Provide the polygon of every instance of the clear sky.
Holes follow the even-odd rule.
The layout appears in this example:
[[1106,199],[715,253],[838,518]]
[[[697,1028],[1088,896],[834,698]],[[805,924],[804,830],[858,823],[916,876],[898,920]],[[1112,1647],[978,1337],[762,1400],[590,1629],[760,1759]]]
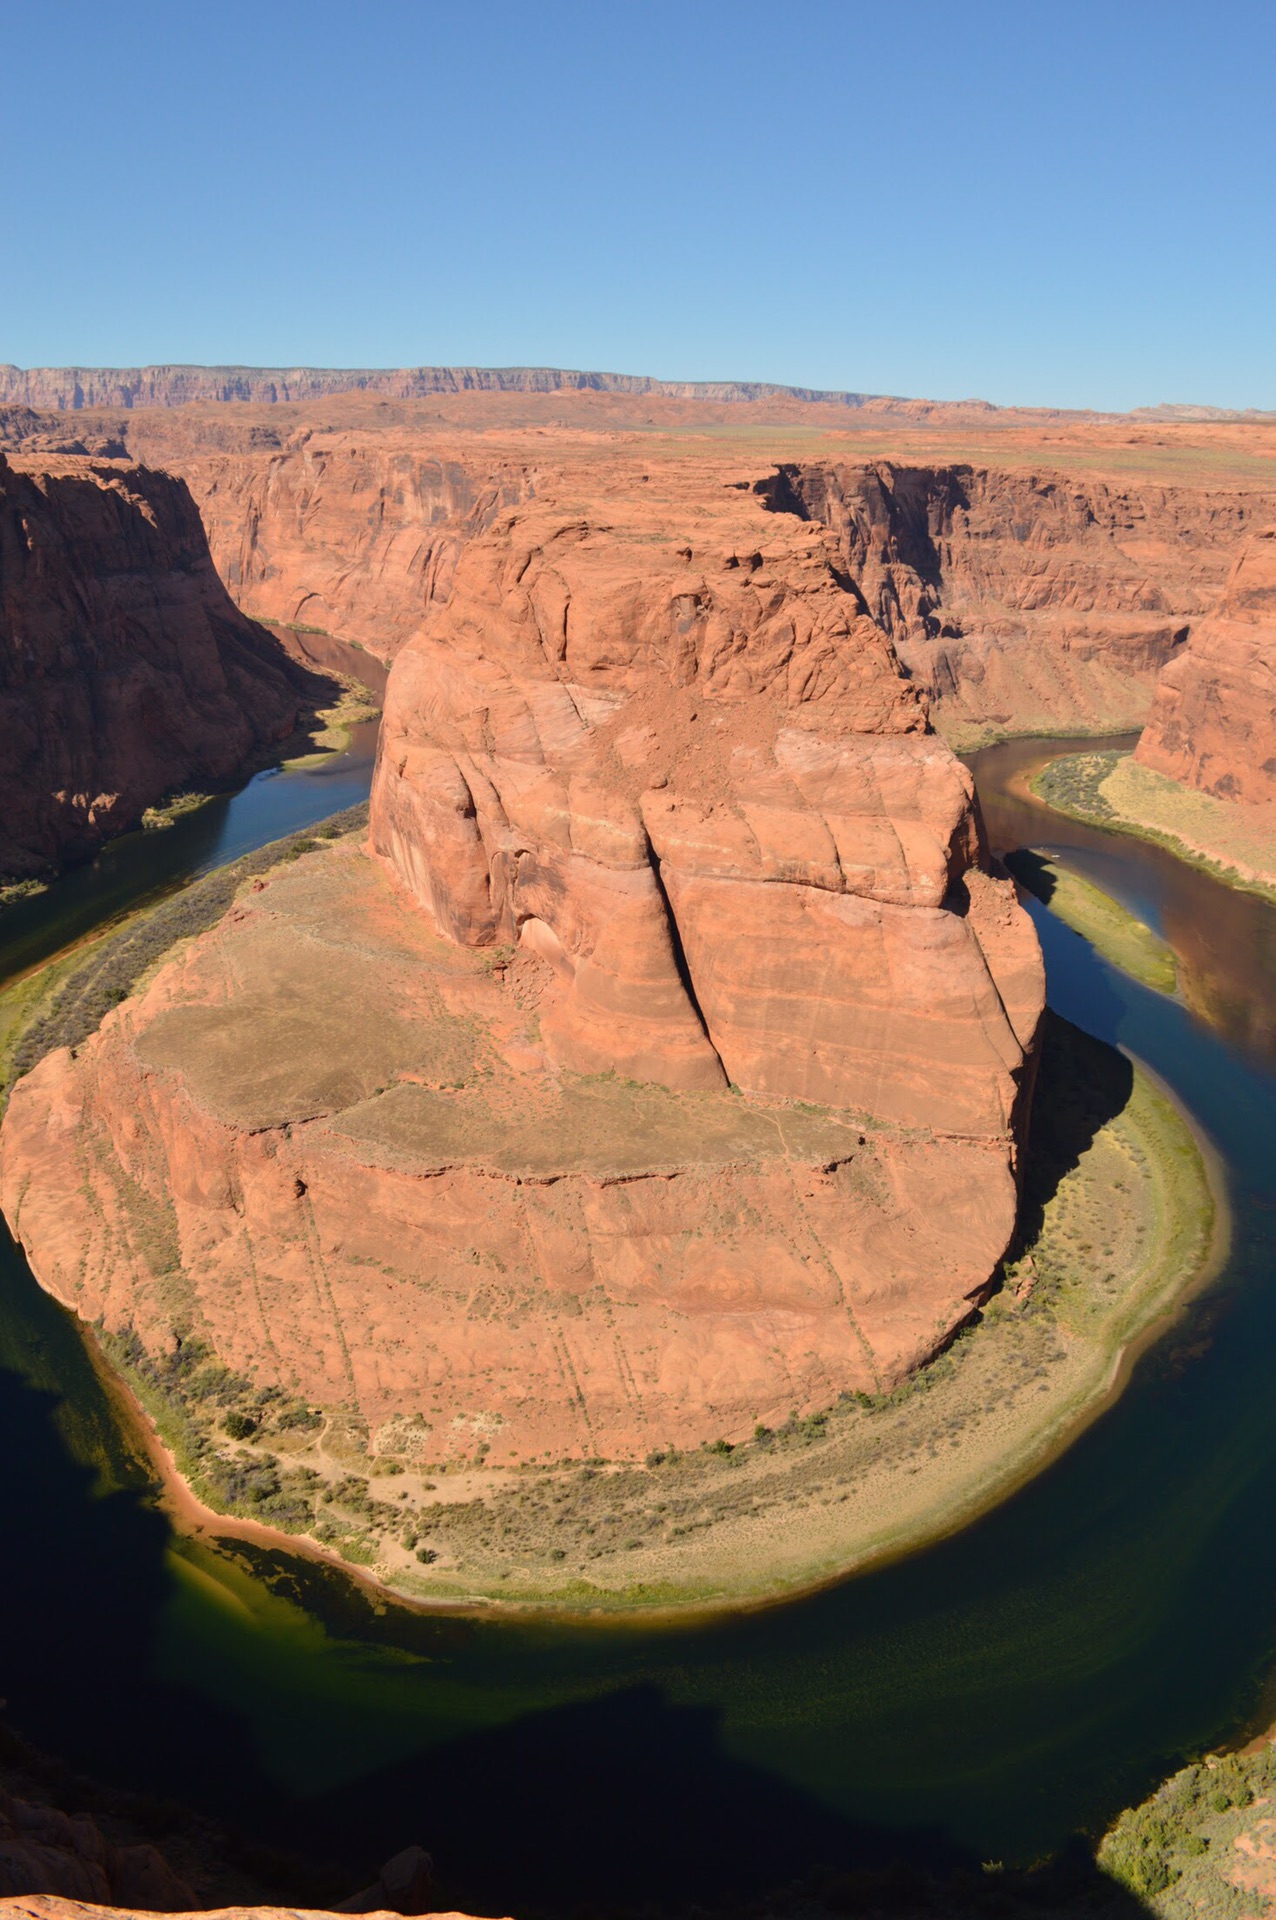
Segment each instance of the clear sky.
[[1170,399],[1276,408],[1276,7],[1271,0],[965,0],[768,0],[553,0],[442,6],[427,0],[0,0],[0,359],[26,365],[191,362],[267,365],[542,364],[1026,403],[1124,407]]

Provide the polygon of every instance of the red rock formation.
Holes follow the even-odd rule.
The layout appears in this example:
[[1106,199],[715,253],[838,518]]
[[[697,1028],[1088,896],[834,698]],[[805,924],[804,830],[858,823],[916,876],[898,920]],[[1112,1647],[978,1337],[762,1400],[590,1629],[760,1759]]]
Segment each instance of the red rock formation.
[[541,1023],[558,1063],[582,1072],[613,1068],[672,1086],[735,1085],[959,1132],[995,1133],[1008,1125],[1021,1053],[1012,1024],[1020,995],[1003,980],[999,916],[980,881],[952,905],[978,855],[968,775],[925,730],[924,713],[881,634],[835,577],[827,537],[792,520],[707,502],[684,545],[663,501],[649,509],[626,497],[585,521],[540,507],[510,514],[464,551],[449,602],[401,657],[392,680],[373,804],[373,840],[449,937],[474,944],[519,940],[555,972]]
[[1276,803],[1276,526],[1264,528],[1245,544],[1235,562],[1217,609],[1193,631],[1190,643],[1161,673],[1152,709],[1134,757],[1143,765],[1218,798],[1254,805]]
[[134,1329],[152,1351],[196,1328],[230,1364],[324,1404],[353,1406],[376,1440],[408,1415],[426,1420],[436,1455],[488,1444],[492,1460],[644,1453],[653,1445],[711,1440],[897,1380],[933,1352],[985,1294],[1015,1221],[1014,1138],[1043,987],[1037,943],[1008,883],[983,870],[968,775],[934,736],[886,638],[839,581],[829,534],[763,504],[712,466],[656,486],[613,471],[581,513],[571,476],[541,476],[536,502],[503,515],[464,548],[451,590],[391,672],[372,827],[385,869],[353,850],[311,854],[254,894],[75,1051],[52,1054],[14,1090],[2,1137],[3,1204],[43,1283],[86,1318]]
[[889,633],[912,676],[930,693],[943,726],[969,736],[1051,729],[1115,731],[1139,726],[1148,710],[1159,671],[1178,654],[1194,620],[1212,603],[1238,538],[1274,504],[1272,496],[1233,490],[1122,485],[1040,471],[877,462],[867,465],[789,465],[765,489],[775,506],[809,515],[832,528],[869,613]]
[[83,1902],[119,1903],[151,1912],[189,1909],[197,1904],[191,1888],[176,1875],[154,1846],[145,1843],[119,1846],[108,1841],[94,1820],[86,1814],[70,1815],[53,1807],[31,1803],[0,1788],[0,1909],[24,1910],[12,1895],[61,1896],[50,1901],[50,1908],[78,1910]]
[[[121,1896],[121,1905],[96,1904],[86,1899],[56,1894],[35,1893],[16,1897],[0,1898],[0,1915],[11,1916],[11,1920],[144,1920],[151,1910],[142,1898]],[[183,1920],[311,1920],[335,1920],[335,1915],[330,1916],[314,1909],[262,1906],[233,1906],[211,1909],[198,1909],[185,1915]],[[470,1920],[470,1916],[451,1911],[433,1914],[432,1920]],[[392,1920],[393,1909],[371,1910],[371,1920]]]
[[388,661],[422,621],[433,599],[446,593],[460,549],[469,537],[534,484],[524,467],[505,461],[440,456],[394,441],[338,435],[314,437],[302,432],[297,445],[265,454],[178,453],[177,464],[195,493],[219,573],[237,604],[258,619],[318,628]]
[[0,876],[26,876],[90,851],[176,784],[225,780],[254,754],[290,735],[324,684],[289,661],[277,644],[236,609],[214,571],[195,506],[183,482],[138,467],[65,457],[0,459],[0,726],[6,745],[0,781]]

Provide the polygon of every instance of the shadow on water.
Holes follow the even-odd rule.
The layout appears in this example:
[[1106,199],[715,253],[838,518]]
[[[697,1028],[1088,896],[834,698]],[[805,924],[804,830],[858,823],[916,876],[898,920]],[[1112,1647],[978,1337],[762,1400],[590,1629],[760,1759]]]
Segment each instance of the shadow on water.
[[[9,1566],[0,1589],[3,1692],[14,1722],[34,1732],[40,1744],[104,1779],[165,1787],[179,1777],[196,1791],[209,1789],[228,1765],[242,1771],[252,1746],[238,1717],[154,1676],[155,1645],[172,1586],[165,1560],[169,1525],[148,1502],[150,1488],[142,1464],[132,1453],[68,1315],[40,1293],[9,1312],[11,1291],[26,1278],[8,1232],[0,1230],[0,1459],[22,1462],[22,1472],[0,1476],[0,1518]],[[191,1779],[193,1748],[201,1781]]]
[[[339,1645],[365,1670],[388,1655],[383,1681],[399,1672],[405,1706],[421,1716],[430,1684],[444,1696],[454,1669],[483,1661],[486,1644],[506,1695],[500,1724],[465,1728],[315,1794],[290,1791],[264,1753],[260,1730],[232,1699],[218,1700],[162,1673],[174,1602],[170,1532],[69,1316],[32,1287],[7,1234],[0,1249],[5,1310],[0,1321],[0,1458],[23,1460],[23,1472],[0,1478],[0,1516],[12,1575],[0,1585],[0,1643],[9,1713],[31,1738],[97,1778],[147,1794],[177,1795],[276,1848],[294,1849],[337,1884],[364,1885],[381,1859],[419,1839],[436,1853],[445,1898],[476,1912],[560,1912],[584,1905],[609,1911],[733,1903],[803,1879],[856,1912],[863,1897],[875,1906],[987,1886],[977,1855],[935,1824],[862,1820],[757,1759],[733,1751],[725,1709],[714,1700],[678,1698],[678,1670],[695,1645],[677,1640],[665,1679],[627,1679],[617,1646],[594,1642],[590,1697],[540,1707],[525,1670],[515,1687],[481,1622],[380,1615],[364,1593],[277,1554],[258,1558],[302,1598],[323,1598],[332,1624],[359,1636]],[[1024,1882],[1025,1898],[1054,1905],[1059,1893],[1103,1895],[1104,1911],[1121,1915],[1127,1906],[1080,1849],[1050,1875]],[[567,1680],[576,1666],[569,1636],[548,1634],[540,1650]],[[287,1712],[287,1691],[277,1691],[270,1710]]]

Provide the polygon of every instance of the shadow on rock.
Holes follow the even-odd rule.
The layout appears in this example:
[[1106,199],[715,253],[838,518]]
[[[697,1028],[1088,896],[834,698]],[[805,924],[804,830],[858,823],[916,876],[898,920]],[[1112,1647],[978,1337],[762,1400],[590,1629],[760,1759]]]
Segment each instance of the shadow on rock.
[[1066,1175],[1075,1169],[1101,1129],[1125,1109],[1133,1091],[1134,1069],[1125,1055],[1047,1008],[1041,1028],[1040,1056],[1023,1177],[1023,1191],[1016,1251],[1031,1247],[1041,1231],[1045,1209]]

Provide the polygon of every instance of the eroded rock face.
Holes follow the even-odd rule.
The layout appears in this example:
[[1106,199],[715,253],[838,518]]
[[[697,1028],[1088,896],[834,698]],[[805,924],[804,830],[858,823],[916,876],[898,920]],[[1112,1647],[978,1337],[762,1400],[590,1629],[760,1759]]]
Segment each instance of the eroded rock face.
[[765,496],[781,509],[800,512],[832,528],[867,609],[891,637],[910,674],[931,694],[941,726],[964,737],[1041,730],[1117,731],[1143,724],[1161,669],[1178,656],[1197,619],[1213,604],[1239,540],[1276,505],[1273,495],[1195,487],[1119,486],[1094,477],[961,465],[926,467],[878,461],[864,465],[791,464],[763,484]]
[[219,572],[237,603],[257,618],[321,629],[389,661],[424,618],[433,600],[446,595],[460,550],[496,513],[535,487],[531,471],[501,459],[434,457],[429,451],[337,434],[313,440],[303,432],[300,445],[265,454],[222,455],[193,448],[176,456],[196,495]]
[[[198,1904],[194,1893],[151,1844],[116,1845],[107,1839],[96,1822],[87,1814],[69,1814],[54,1807],[29,1802],[0,1787],[0,1910],[59,1912],[84,1910],[82,1903],[120,1904],[153,1912],[189,1909]],[[17,1895],[29,1896],[22,1903],[12,1898]]]
[[237,611],[213,569],[197,511],[183,482],[138,467],[67,456],[0,459],[0,725],[5,741],[0,786],[0,877],[24,877],[90,851],[176,784],[227,778],[255,753],[290,735],[324,684],[291,663],[272,639]]
[[1158,681],[1155,700],[1134,758],[1151,769],[1218,798],[1259,806],[1276,802],[1276,526],[1268,526],[1246,542],[1236,560],[1216,610],[1193,631],[1189,646],[1167,666]]
[[88,1319],[135,1330],[152,1352],[195,1330],[234,1368],[361,1417],[375,1446],[416,1418],[432,1459],[484,1448],[499,1460],[641,1455],[654,1446],[715,1440],[895,1382],[933,1353],[985,1295],[1016,1218],[1014,1162],[1044,984],[1035,937],[1008,884],[985,869],[968,776],[936,737],[886,638],[839,581],[827,532],[764,508],[715,469],[657,491],[618,483],[584,515],[539,495],[467,542],[451,588],[393,667],[373,807],[373,859],[351,845],[307,856],[254,892],[75,1051],[52,1054],[14,1090],[2,1137],[3,1205],[43,1284]]
[[834,575],[827,536],[790,518],[768,520],[724,489],[713,520],[685,538],[629,501],[591,523],[539,508],[511,514],[464,550],[448,603],[401,657],[390,689],[373,804],[372,840],[449,938],[478,946],[513,942],[538,955],[554,975],[541,1024],[556,1063],[583,1072],[613,1069],[681,1088],[719,1085],[842,1106],[891,1120],[989,1136],[1005,1132],[1036,1013],[1035,943],[1017,932],[1005,889],[981,873],[969,776],[925,727],[924,711],[882,634]]

